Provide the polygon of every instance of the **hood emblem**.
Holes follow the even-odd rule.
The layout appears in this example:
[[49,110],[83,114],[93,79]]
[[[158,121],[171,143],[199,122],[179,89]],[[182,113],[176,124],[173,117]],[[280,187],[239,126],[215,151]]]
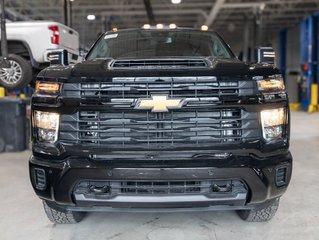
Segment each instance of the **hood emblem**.
[[137,103],[135,107],[137,109],[141,109],[150,110],[153,112],[168,112],[170,108],[171,109],[179,109],[181,108],[183,103],[182,99],[168,99],[167,96],[151,96],[151,99],[138,99]]

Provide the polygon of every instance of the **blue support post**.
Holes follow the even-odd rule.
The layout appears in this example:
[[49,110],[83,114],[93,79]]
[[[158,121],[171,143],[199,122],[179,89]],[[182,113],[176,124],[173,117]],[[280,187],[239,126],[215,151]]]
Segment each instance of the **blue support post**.
[[318,110],[318,85],[319,81],[318,79],[319,75],[318,62],[319,34],[318,36],[319,28],[319,12],[309,17],[301,23],[301,33],[300,37],[301,51],[301,63],[302,71],[301,75],[302,79],[301,90],[301,108],[306,111],[311,112]]
[[300,36],[301,62],[302,71],[301,75],[302,79],[301,90],[301,108],[306,111],[308,110],[311,100],[311,94],[312,72],[312,55],[313,45],[312,47],[313,39],[313,21],[312,16],[311,16],[306,19],[307,20],[302,21],[301,26]]
[[319,96],[318,90],[319,78],[319,68],[318,64],[319,58],[319,12],[318,12],[313,15],[313,60],[313,75],[312,94],[312,99],[311,103],[312,107],[315,111],[319,111],[319,100],[318,96]]
[[25,96],[28,96],[29,94],[29,86],[27,86],[24,88],[24,92]]
[[319,63],[318,65],[319,57],[319,12],[318,12],[313,15],[314,22],[313,23],[314,32],[313,30],[313,34],[314,40],[313,48],[313,52],[314,76],[314,83],[319,84]]
[[314,81],[313,80],[313,61],[313,45],[314,41],[313,36],[313,18],[311,15],[308,19],[308,33],[307,31],[308,37],[308,70],[307,74],[308,78],[307,85],[307,100],[308,106],[306,110],[308,109],[311,102],[311,85]]

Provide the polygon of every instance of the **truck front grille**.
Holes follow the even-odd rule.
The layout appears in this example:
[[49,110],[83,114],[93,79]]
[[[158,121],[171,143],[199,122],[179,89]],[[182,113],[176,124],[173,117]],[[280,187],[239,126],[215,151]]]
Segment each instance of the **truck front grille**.
[[[236,144],[253,139],[259,131],[253,131],[258,129],[257,114],[253,112],[249,113],[239,108],[234,107],[243,99],[254,95],[255,87],[254,82],[238,78],[207,76],[198,76],[196,77],[115,77],[108,79],[81,79],[82,83],[67,83],[63,85],[63,98],[71,98],[79,104],[79,111],[71,115],[62,115],[61,119],[59,139],[63,142],[80,144],[88,146],[102,147],[106,149],[170,149],[186,147],[196,148],[211,147],[217,144]],[[152,99],[152,96],[164,96],[170,99],[179,99],[182,103],[181,108],[164,112],[154,112],[144,109],[136,109],[138,99]]]
[[154,113],[147,111],[129,111],[121,112],[99,111],[81,111],[72,115],[62,115],[62,121],[60,130],[60,139],[65,142],[69,142],[95,146],[102,146],[110,148],[142,148],[146,149],[155,148],[168,148],[210,146],[218,144],[233,144],[241,142],[244,137],[247,141],[252,136],[253,130],[257,128],[256,118],[254,113],[248,114],[239,109],[214,109],[209,111],[205,110],[185,111],[177,110],[164,113]]

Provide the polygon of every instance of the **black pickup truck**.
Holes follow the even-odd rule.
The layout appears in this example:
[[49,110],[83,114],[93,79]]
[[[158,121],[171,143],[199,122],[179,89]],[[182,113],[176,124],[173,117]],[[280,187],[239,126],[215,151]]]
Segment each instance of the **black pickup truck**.
[[[253,64],[247,64],[237,59],[227,44],[214,32],[189,29],[165,29],[136,29],[105,33],[97,41],[86,56],[86,60],[75,65],[53,65],[45,69],[37,76],[36,91],[32,98],[32,123],[33,151],[29,164],[31,181],[37,195],[42,199],[47,216],[53,223],[74,223],[80,221],[87,211],[145,211],[236,210],[242,219],[250,221],[266,221],[272,218],[277,210],[280,198],[287,188],[292,173],[292,157],[289,151],[289,106],[282,76],[277,68],[272,64],[260,61]],[[263,51],[264,59],[273,58],[273,52]]]

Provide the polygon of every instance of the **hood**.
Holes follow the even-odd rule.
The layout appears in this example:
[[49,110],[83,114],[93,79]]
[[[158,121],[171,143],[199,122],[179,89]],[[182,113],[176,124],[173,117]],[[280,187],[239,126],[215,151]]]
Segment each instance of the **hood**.
[[[151,77],[188,76],[224,76],[230,77],[261,76],[278,74],[279,70],[270,65],[255,64],[251,65],[242,62],[237,59],[221,59],[199,58],[194,58],[190,59],[186,58],[176,58],[162,59],[157,58],[155,59],[121,59],[117,60],[111,59],[104,59],[88,60],[72,66],[52,66],[46,69],[42,76],[48,79],[52,78],[71,81],[79,81],[79,79],[88,79],[101,78],[105,79],[113,77]],[[174,62],[174,66],[169,64],[167,61]],[[206,65],[199,65],[202,61]],[[152,65],[146,65],[150,63]]]

